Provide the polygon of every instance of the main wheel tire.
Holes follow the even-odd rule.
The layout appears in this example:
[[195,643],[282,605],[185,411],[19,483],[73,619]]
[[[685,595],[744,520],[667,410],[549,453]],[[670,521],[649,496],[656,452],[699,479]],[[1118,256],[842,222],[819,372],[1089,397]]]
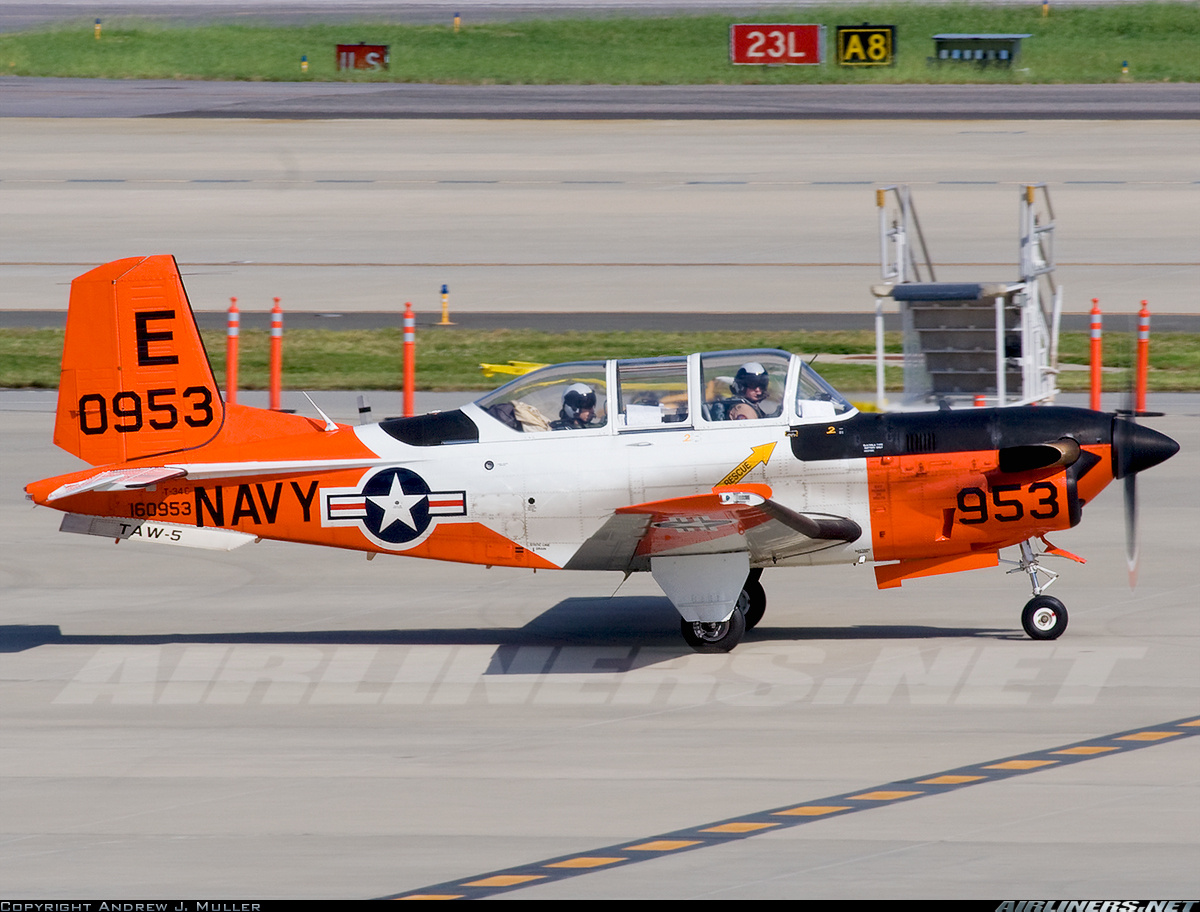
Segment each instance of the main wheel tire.
[[1055,640],[1066,630],[1068,622],[1068,613],[1062,602],[1053,597],[1043,595],[1034,597],[1025,606],[1022,613],[1022,626],[1029,637],[1036,640]]
[[755,580],[748,580],[739,599],[739,608],[743,605],[743,597],[746,605],[743,611],[745,618],[747,631],[755,628],[764,616],[766,605],[766,595],[761,583]]
[[746,619],[742,612],[735,608],[728,620],[714,623],[681,621],[681,632],[686,642],[696,652],[709,654],[726,653],[732,650],[740,641],[746,629]]

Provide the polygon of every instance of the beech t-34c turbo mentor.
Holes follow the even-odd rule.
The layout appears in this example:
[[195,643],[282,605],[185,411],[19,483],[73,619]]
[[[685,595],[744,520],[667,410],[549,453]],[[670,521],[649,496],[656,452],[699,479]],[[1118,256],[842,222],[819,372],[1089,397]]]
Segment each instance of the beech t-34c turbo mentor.
[[728,652],[765,612],[764,568],[873,562],[880,589],[917,577],[998,565],[1000,548],[1018,546],[1017,569],[1028,574],[1035,595],[1023,611],[1023,627],[1035,639],[1056,639],[1068,623],[1063,603],[1042,593],[1057,575],[1038,563],[1046,553],[1071,557],[1044,538],[1080,522],[1082,510],[1113,478],[1127,478],[1168,458],[1179,449],[1172,439],[1117,415],[1059,406],[862,415],[797,356],[774,350],[709,352],[689,356],[569,363],[536,370],[459,409],[359,426],[223,403],[172,256],[120,259],[73,281],[53,441],[94,467],[27,485],[31,500],[66,512],[63,530],[229,550],[257,537],[442,560],[540,569],[649,571],[680,613],[685,641],[699,652]]

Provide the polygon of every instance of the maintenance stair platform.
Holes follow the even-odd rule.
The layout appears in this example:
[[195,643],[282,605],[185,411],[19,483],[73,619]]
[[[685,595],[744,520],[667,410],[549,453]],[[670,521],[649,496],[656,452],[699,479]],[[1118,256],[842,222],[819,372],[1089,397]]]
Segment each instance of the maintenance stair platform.
[[[876,192],[881,212],[880,234],[883,277],[893,281],[871,287],[876,300],[877,353],[877,408],[891,408],[883,391],[883,317],[885,300],[892,300],[901,310],[904,344],[904,395],[901,407],[927,407],[933,403],[1008,406],[1052,401],[1057,392],[1057,344],[1063,289],[1053,284],[1052,213],[1042,184],[1022,187],[1020,279],[1012,282],[937,282],[907,187],[890,187]],[[930,281],[923,281],[912,238],[919,242]],[[894,194],[898,212],[888,219],[883,213],[889,193]],[[1036,206],[1038,189],[1044,190],[1041,209]],[[1044,302],[1050,302],[1050,314],[1045,311]]]

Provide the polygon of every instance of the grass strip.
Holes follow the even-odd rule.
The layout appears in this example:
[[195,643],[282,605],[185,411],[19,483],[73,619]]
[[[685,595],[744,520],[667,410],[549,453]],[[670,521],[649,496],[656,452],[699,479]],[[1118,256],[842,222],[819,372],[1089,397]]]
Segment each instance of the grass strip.
[[[544,363],[675,354],[741,348],[780,348],[817,358],[814,367],[836,387],[846,390],[874,390],[874,361],[850,364],[822,360],[822,354],[874,354],[874,334],[868,331],[824,332],[748,332],[674,333],[645,331],[556,334],[530,330],[470,330],[427,328],[418,333],[416,387],[423,390],[477,390],[499,386],[507,377],[485,378],[478,365],[519,360]],[[284,385],[290,389],[397,389],[400,385],[402,340],[398,328],[367,331],[289,330],[284,339]],[[57,388],[64,332],[50,329],[0,329],[0,388]],[[1152,339],[1148,388],[1155,391],[1200,391],[1200,334],[1159,332]],[[268,382],[268,332],[244,329],[240,337],[240,388],[265,389]],[[1087,365],[1089,341],[1087,333],[1063,333],[1060,337],[1060,364]],[[1129,368],[1133,347],[1128,335],[1106,335],[1106,367]],[[220,330],[202,333],[220,384],[224,383],[224,334]],[[1088,389],[1089,371],[1061,371],[1058,385],[1069,392]],[[1104,374],[1105,391],[1124,391],[1129,384],[1127,369]],[[902,369],[887,369],[888,390],[902,390]],[[887,333],[889,352],[901,351],[900,333]]]
[[[276,27],[227,24],[172,26],[126,18],[105,19],[97,41],[91,17],[45,29],[0,35],[0,71],[11,75],[167,79],[388,82],[460,84],[650,84],[979,83],[1097,83],[1123,81],[1200,81],[1200,5],[1190,1],[1054,8],[1043,18],[1041,4],[901,3],[795,8],[742,14],[656,17],[571,18],[476,24],[469,19],[456,34],[448,13],[446,25],[406,25],[386,22]],[[787,66],[733,66],[729,60],[729,27],[733,22],[823,24],[827,29],[827,58],[834,58],[836,26],[867,23],[896,26],[896,61],[893,67]],[[930,66],[934,33],[1028,33],[1018,63],[1010,69],[955,63]],[[361,42],[390,45],[390,68],[385,71],[337,71],[335,45]]]

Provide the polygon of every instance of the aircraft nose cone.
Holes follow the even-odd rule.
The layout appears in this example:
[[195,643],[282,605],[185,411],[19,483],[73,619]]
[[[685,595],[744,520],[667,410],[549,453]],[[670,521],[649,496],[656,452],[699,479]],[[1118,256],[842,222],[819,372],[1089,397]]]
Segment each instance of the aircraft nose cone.
[[1113,424],[1114,477],[1120,479],[1152,467],[1166,460],[1179,451],[1179,443],[1166,435],[1121,417],[1116,417]]

